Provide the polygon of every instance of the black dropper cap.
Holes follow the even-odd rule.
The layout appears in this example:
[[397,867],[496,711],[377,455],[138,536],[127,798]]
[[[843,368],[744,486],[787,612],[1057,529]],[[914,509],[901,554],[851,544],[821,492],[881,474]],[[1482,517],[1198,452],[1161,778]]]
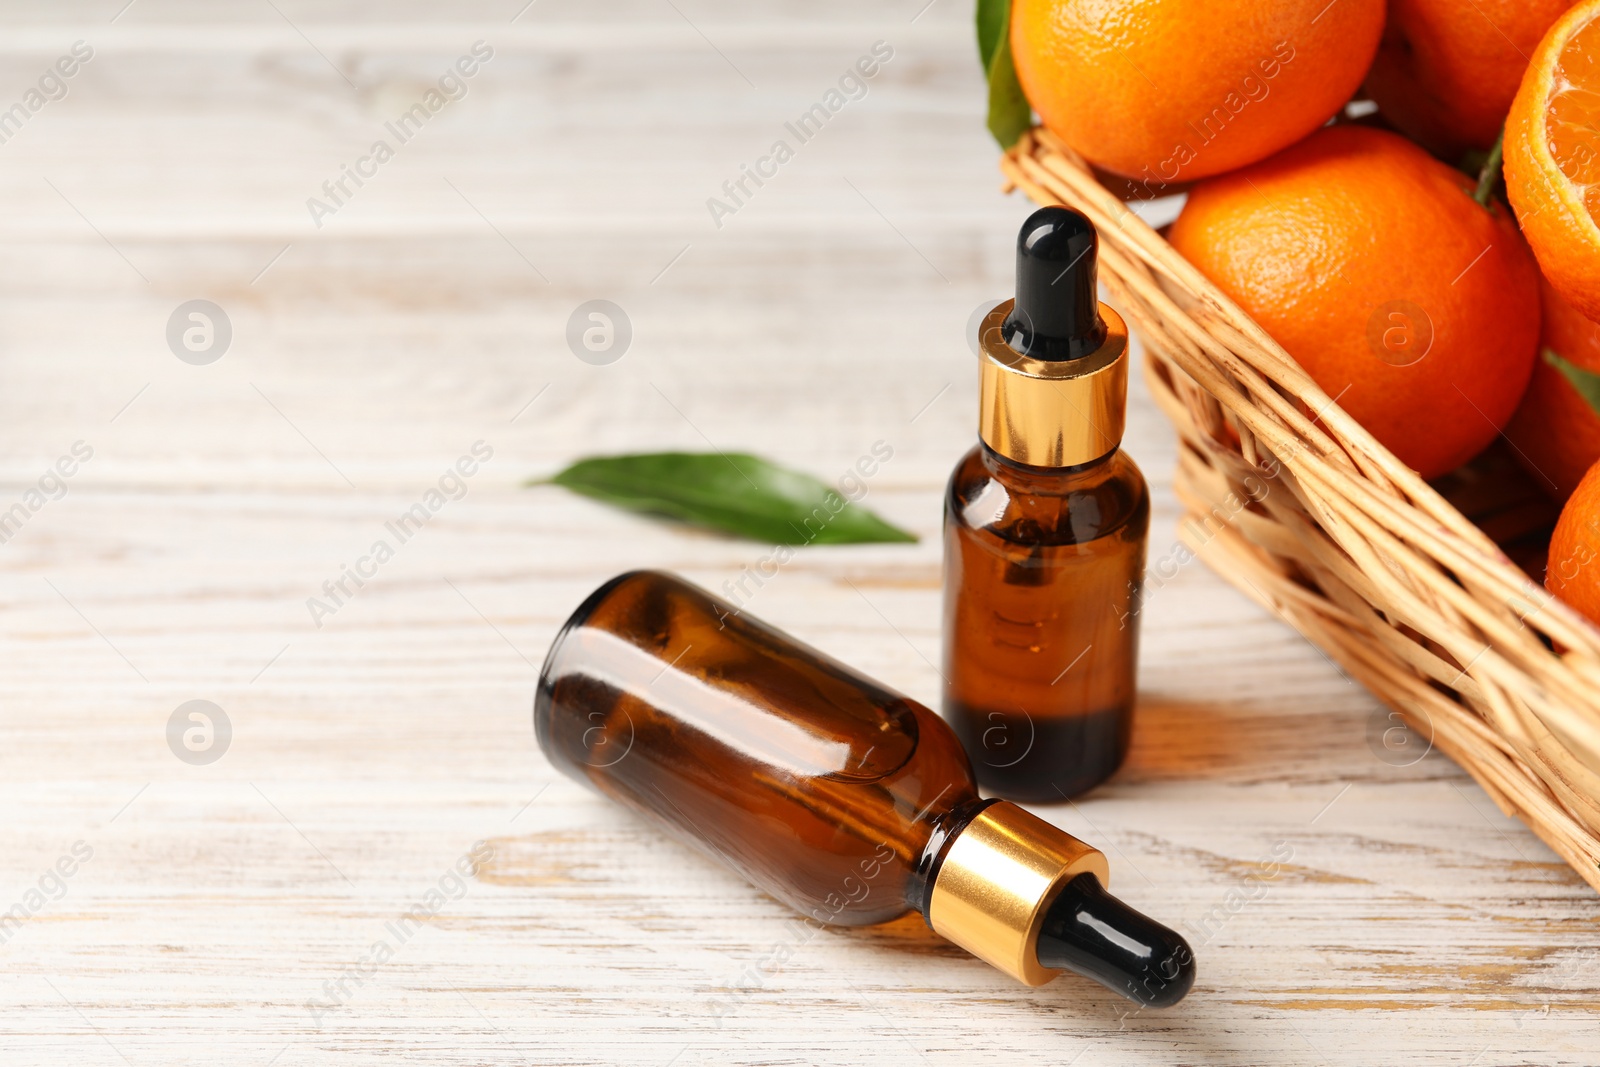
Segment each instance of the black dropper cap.
[[1181,935],[1134,910],[1107,892],[1094,874],[1084,872],[1069,882],[1047,912],[1038,938],[1036,952],[1039,963],[1046,968],[1068,970],[1091,979],[1144,1006],[1161,1008],[1174,1004],[1188,993],[1196,977],[1193,952]]
[[1083,358],[1100,348],[1106,337],[1106,327],[1098,312],[1097,285],[1097,233],[1087,218],[1071,208],[1054,206],[1037,209],[1023,224],[1018,237],[1015,305],[1004,323],[1004,339],[1015,352],[1036,359],[1055,362]]

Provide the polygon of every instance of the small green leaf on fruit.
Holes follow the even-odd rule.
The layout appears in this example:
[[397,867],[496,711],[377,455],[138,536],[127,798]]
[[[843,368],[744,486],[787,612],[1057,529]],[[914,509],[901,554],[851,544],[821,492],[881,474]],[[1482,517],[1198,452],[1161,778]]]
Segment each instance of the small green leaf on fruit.
[[1600,374],[1578,366],[1561,356],[1549,347],[1542,350],[1544,360],[1562,373],[1595,413],[1600,416]]
[[990,71],[998,46],[1008,37],[1010,13],[1010,0],[978,0],[976,11],[977,42],[981,60],[986,74]]
[[978,0],[976,18],[977,41],[988,84],[988,128],[1003,149],[1011,148],[1032,123],[1032,111],[1018,80],[1011,51],[1009,31],[1011,0]]
[[633,511],[663,516],[694,525],[764,542],[787,545],[893,542],[915,542],[917,538],[846,498],[837,489],[808,474],[786,468],[750,454],[663,452],[585,458],[549,478],[530,480],[527,485],[556,484],[599,501]]
[[1490,199],[1502,176],[1503,166],[1504,132],[1503,127],[1501,132],[1481,165],[1476,188],[1473,197],[1480,206],[1490,209]]

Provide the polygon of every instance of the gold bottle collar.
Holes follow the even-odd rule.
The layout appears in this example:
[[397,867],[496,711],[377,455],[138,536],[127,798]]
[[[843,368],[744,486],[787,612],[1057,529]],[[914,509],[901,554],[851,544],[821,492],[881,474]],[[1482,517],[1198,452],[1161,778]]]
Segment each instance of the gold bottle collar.
[[932,887],[927,918],[933,931],[1029,986],[1044,985],[1060,972],[1039,965],[1036,942],[1047,911],[1067,882],[1081,873],[1094,873],[1104,886],[1109,883],[1109,869],[1104,854],[1012,803],[1001,801],[984,808],[954,839],[943,858]]
[[1090,355],[1070,361],[1042,361],[1018,354],[1003,339],[1003,324],[1015,301],[1007,300],[992,310],[980,323],[978,339],[981,369],[979,437],[993,450],[1012,461],[1039,467],[1072,467],[1106,456],[1119,446],[1124,430],[1126,400],[1128,332],[1124,321],[1114,310],[1101,302],[1098,309],[1106,327],[1106,341]]

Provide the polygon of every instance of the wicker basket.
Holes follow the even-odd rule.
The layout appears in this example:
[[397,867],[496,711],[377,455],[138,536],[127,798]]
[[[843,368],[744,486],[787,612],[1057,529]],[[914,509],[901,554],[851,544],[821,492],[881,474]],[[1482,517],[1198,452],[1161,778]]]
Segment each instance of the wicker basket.
[[[1180,534],[1188,548],[1251,597],[1286,620],[1473,776],[1504,812],[1518,817],[1600,891],[1600,633],[1530,579],[1490,536],[1364,431],[1261,329],[1100,182],[1073,150],[1037,128],[1001,159],[1006,179],[1041,204],[1065,203],[1085,213],[1101,232],[1101,278],[1146,347],[1146,379],[1181,437],[1176,493],[1188,512]],[[1462,482],[1485,508],[1504,503],[1469,478]]]

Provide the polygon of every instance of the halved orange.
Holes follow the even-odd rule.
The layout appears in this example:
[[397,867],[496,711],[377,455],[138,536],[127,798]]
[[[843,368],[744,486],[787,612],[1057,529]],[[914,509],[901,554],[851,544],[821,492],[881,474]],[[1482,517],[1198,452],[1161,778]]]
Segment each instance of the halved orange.
[[1600,321],[1600,140],[1600,0],[1584,0],[1553,25],[1535,51],[1509,113],[1505,131],[1505,174],[1508,193],[1525,235],[1548,281],[1568,302],[1592,320]]

